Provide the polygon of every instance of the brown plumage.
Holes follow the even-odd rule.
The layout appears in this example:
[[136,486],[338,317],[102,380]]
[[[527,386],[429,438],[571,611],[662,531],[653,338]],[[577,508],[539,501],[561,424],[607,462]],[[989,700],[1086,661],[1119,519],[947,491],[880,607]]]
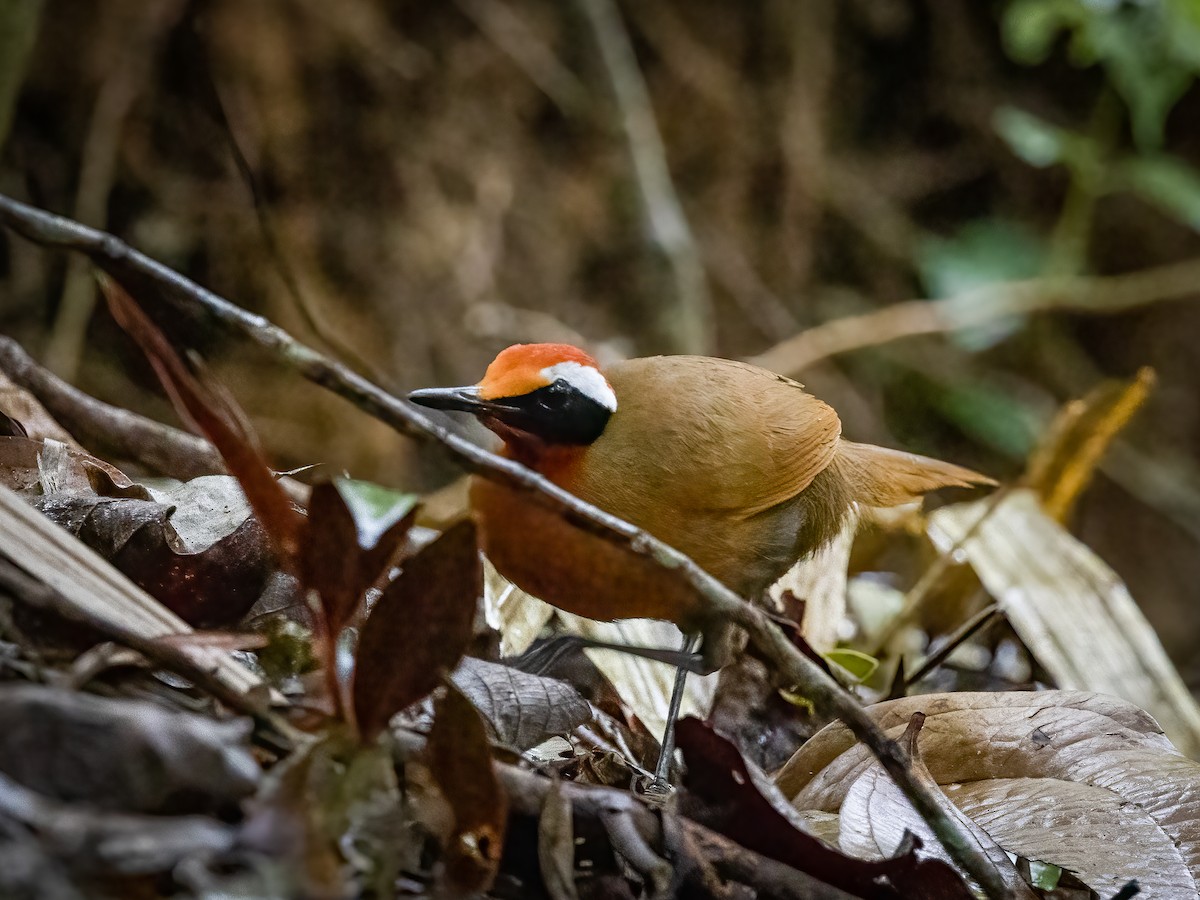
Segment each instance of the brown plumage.
[[[668,356],[628,360],[608,367],[598,381],[594,362],[579,350],[561,345],[519,345],[502,353],[476,388],[415,392],[413,399],[426,405],[472,411],[504,439],[507,453],[583,499],[642,528],[681,551],[742,596],[755,599],[792,564],[836,535],[852,505],[895,506],[939,487],[990,484],[989,478],[949,463],[843,439],[838,414],[791,379],[740,362],[696,356]],[[711,630],[692,590],[671,571],[570,525],[522,493],[483,479],[474,479],[470,495],[486,553],[501,573],[525,590],[565,610],[596,619],[646,617],[673,620],[686,631]]]

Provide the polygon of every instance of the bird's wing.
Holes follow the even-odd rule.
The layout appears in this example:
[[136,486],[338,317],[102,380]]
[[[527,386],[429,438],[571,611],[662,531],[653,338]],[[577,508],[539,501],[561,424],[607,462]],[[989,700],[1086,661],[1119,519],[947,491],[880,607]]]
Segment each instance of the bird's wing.
[[748,517],[786,501],[805,489],[835,458],[842,425],[834,409],[804,391],[802,385],[771,372],[739,362],[702,357],[670,356],[632,360],[616,365],[606,372],[620,403],[607,431],[588,453],[607,484],[630,482],[656,496],[658,503],[683,511],[726,510]]

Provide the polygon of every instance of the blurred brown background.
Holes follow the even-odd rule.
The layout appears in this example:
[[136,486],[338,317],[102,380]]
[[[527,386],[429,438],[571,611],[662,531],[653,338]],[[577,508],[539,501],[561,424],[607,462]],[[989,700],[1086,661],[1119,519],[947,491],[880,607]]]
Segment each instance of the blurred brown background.
[[[1200,536],[1199,405],[1200,269],[1162,270],[1200,256],[1200,5],[1193,0],[1013,0],[996,4],[967,0],[654,0],[613,5],[607,0],[460,0],[444,3],[367,0],[3,0],[0,4],[0,191],[105,228],[233,301],[262,314],[394,389],[475,381],[497,349],[520,340],[570,339],[605,357],[675,351],[752,357],[817,324],[891,308],[911,298],[963,297],[958,309],[988,324],[879,344],[867,319],[856,350],[788,369],[841,411],[848,436],[933,453],[1011,479],[1057,407],[1103,380],[1154,366],[1160,387],[1115,450],[1078,513],[1073,529],[1125,577],[1192,686],[1200,688]],[[0,234],[0,328],[60,373],[103,399],[171,419],[141,359],[94,301],[88,269]],[[374,422],[217,334],[190,334],[254,418],[278,467],[322,463],[394,485],[431,488],[454,473]],[[1008,280],[1064,275],[1099,279],[1062,292],[1042,288],[1033,314],[1001,315]]]

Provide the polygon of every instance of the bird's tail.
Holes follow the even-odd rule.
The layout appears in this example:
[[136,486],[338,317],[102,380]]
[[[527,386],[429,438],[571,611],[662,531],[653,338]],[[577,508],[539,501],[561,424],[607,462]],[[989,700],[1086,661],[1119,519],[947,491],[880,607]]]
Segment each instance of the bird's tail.
[[857,443],[841,439],[834,464],[850,488],[852,498],[860,504],[873,507],[893,507],[919,499],[924,493],[943,487],[966,487],[997,484],[993,479],[963,467],[927,457],[868,444]]

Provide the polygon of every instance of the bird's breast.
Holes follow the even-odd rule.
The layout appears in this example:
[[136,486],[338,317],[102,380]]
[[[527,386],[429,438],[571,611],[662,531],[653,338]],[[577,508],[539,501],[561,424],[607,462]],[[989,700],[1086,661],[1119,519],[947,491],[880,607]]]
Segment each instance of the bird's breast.
[[479,527],[482,548],[499,572],[523,590],[559,608],[575,614],[604,621],[642,617],[672,620],[688,631],[700,627],[702,617],[695,593],[676,573],[607,540],[581,530],[534,501],[523,492],[476,477],[471,485],[471,505]]

